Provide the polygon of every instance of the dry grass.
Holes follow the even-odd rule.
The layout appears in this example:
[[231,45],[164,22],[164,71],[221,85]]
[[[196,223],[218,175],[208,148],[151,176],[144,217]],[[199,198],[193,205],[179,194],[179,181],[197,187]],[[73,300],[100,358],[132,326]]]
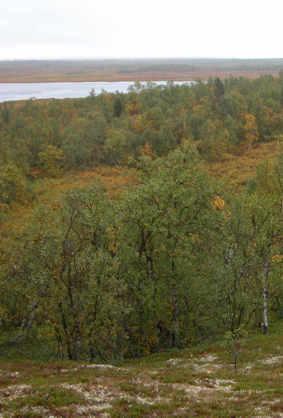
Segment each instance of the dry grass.
[[34,210],[39,205],[45,205],[49,208],[56,204],[67,191],[83,189],[98,181],[102,183],[110,195],[110,196],[115,197],[130,185],[134,185],[137,181],[135,171],[130,169],[118,167],[100,167],[93,170],[88,170],[76,173],[69,173],[60,178],[38,180],[35,182],[34,189],[35,198],[33,202],[22,205],[15,205],[10,209],[6,220],[0,224],[0,232],[1,246],[5,239],[12,239],[13,236],[19,234],[26,226],[33,215]]
[[247,181],[254,177],[258,166],[265,161],[274,161],[282,151],[282,142],[276,141],[271,141],[273,142],[259,144],[253,148],[250,149],[241,155],[229,155],[222,161],[208,164],[209,173],[226,181],[232,185],[237,189],[245,185]]
[[[86,188],[96,181],[101,181],[112,197],[116,196],[129,186],[137,184],[137,174],[135,170],[122,167],[100,167],[93,170],[87,170],[75,173],[69,173],[60,178],[39,180],[35,184],[34,191],[36,198],[33,204],[21,205],[15,205],[11,209],[7,220],[0,225],[0,233],[2,239],[10,235],[12,230],[20,230],[26,224],[33,213],[34,208],[39,204],[50,205],[54,204],[65,193],[71,190]],[[210,174],[221,179],[230,187],[237,190],[246,184],[248,180],[254,177],[258,166],[264,161],[274,161],[282,150],[282,142],[274,141],[273,142],[260,144],[253,148],[238,156],[230,155],[220,162],[210,163],[206,166]]]

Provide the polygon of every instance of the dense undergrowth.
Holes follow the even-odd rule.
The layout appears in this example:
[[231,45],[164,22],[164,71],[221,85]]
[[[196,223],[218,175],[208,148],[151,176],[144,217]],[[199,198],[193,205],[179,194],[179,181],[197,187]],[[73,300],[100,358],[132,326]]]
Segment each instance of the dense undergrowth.
[[87,99],[68,100],[30,101],[19,103],[5,103],[0,106],[0,203],[2,209],[16,201],[26,201],[32,198],[32,183],[36,178],[59,177],[66,172],[96,168],[102,165],[125,165],[136,166],[136,160],[143,155],[157,157],[166,155],[187,139],[194,144],[203,159],[212,162],[222,161],[233,155],[240,155],[259,144],[281,139],[282,135],[283,77],[266,76],[255,80],[229,78],[223,82],[218,79],[212,79],[207,82],[199,82],[191,86],[175,86],[169,83],[166,87],[150,85],[143,87],[138,84],[127,94],[112,94],[104,93],[98,96],[92,94]]
[[[244,79],[215,80],[190,86],[175,86],[142,88],[138,86],[126,95],[103,94],[79,100],[34,102],[1,105],[0,146],[0,201],[1,207],[0,282],[1,352],[5,358],[56,359],[117,361],[175,348],[185,348],[201,342],[222,339],[229,342],[235,361],[240,340],[253,331],[268,333],[270,326],[282,318],[282,194],[283,176],[280,146],[282,131],[282,78],[263,77],[252,81]],[[231,173],[232,182],[226,179]]]

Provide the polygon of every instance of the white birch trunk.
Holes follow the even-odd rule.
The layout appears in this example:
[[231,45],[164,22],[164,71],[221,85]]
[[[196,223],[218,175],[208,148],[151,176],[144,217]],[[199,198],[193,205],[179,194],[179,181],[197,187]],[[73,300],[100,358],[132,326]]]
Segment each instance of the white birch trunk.
[[269,263],[267,260],[264,264],[263,275],[263,333],[266,334],[268,333],[269,324],[268,315],[268,287],[269,267]]

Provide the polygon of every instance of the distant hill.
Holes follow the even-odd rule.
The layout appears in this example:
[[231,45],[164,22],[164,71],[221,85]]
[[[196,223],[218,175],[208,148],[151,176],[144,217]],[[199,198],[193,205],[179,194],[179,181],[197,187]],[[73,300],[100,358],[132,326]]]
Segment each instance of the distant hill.
[[269,74],[276,76],[283,68],[283,58],[273,59],[212,59],[200,58],[195,59],[189,58],[171,59],[125,59],[87,60],[57,60],[50,61],[46,60],[22,61],[0,61],[0,82],[39,82],[88,81],[134,81],[181,80],[204,79],[217,76],[223,78],[231,76],[243,76],[251,78],[255,78],[261,75]]

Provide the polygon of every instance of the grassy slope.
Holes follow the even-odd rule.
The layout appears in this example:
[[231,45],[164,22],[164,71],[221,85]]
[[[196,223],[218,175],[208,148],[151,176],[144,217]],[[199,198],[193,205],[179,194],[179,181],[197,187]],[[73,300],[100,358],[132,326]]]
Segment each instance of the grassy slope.
[[101,167],[96,169],[75,173],[71,173],[65,174],[62,178],[54,179],[46,179],[36,181],[33,190],[35,198],[32,204],[16,205],[11,209],[7,217],[0,227],[0,239],[4,239],[10,237],[13,232],[18,233],[23,229],[28,222],[37,206],[40,205],[52,206],[57,204],[63,194],[71,190],[86,188],[97,181],[101,182],[107,190],[111,196],[114,196],[130,184],[134,184],[136,180],[134,171],[126,168],[119,168]]
[[[6,222],[0,225],[0,238],[9,235],[13,229],[21,229],[32,215],[34,208],[39,204],[51,205],[56,203],[64,193],[73,189],[82,189],[90,185],[97,180],[101,181],[111,195],[115,195],[129,185],[136,185],[136,175],[134,170],[120,167],[102,167],[94,170],[89,170],[76,173],[65,174],[62,178],[56,179],[46,179],[37,181],[34,190],[36,198],[32,205],[17,205],[12,209]],[[218,178],[221,178],[227,185],[231,185],[236,189],[243,186],[248,180],[255,176],[258,165],[265,161],[273,161],[282,151],[282,143],[275,141],[268,143],[260,144],[256,147],[252,148],[241,156],[235,156],[229,155],[224,161],[208,164],[205,166],[209,173]]]
[[43,417],[47,416],[66,417],[90,416],[101,417],[185,417],[271,416],[278,417],[283,416],[283,323],[278,323],[275,328],[282,333],[274,333],[268,336],[251,336],[242,341],[238,370],[233,369],[230,356],[222,343],[196,347],[192,350],[173,351],[150,356],[143,359],[122,363],[116,366],[61,362],[39,364],[34,362],[0,362],[0,398],[2,415],[9,417]]
[[208,164],[209,173],[216,177],[219,177],[237,189],[245,185],[247,181],[254,177],[258,166],[265,161],[271,162],[275,160],[282,151],[282,141],[271,141],[273,142],[259,144],[255,147],[248,150],[243,154],[238,156],[233,155],[229,155],[222,161]]

